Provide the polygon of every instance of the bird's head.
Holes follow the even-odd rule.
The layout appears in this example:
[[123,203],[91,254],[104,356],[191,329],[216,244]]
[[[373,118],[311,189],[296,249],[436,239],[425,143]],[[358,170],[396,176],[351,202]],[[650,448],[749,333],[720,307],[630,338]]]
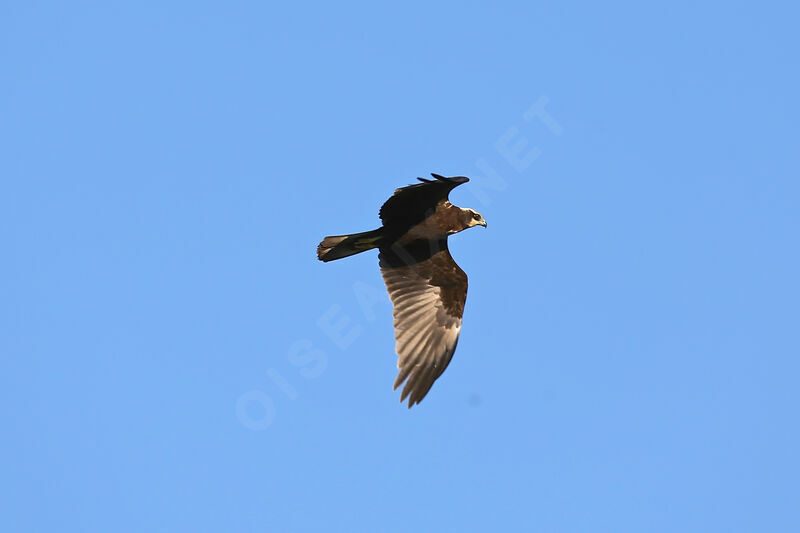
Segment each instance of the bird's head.
[[467,208],[465,209],[461,209],[462,215],[465,225],[465,229],[470,227],[479,225],[487,228],[487,223],[481,214],[476,211],[472,209]]

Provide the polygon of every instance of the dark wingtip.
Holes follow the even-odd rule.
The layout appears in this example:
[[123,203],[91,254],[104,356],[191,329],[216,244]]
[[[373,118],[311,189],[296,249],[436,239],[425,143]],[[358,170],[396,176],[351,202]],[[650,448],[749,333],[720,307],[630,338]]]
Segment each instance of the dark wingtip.
[[430,173],[433,177],[440,181],[449,182],[454,182],[458,184],[469,182],[469,178],[462,176],[455,176],[450,178],[434,173]]
[[418,177],[417,179],[422,182],[425,183],[430,183],[434,181],[426,178]]

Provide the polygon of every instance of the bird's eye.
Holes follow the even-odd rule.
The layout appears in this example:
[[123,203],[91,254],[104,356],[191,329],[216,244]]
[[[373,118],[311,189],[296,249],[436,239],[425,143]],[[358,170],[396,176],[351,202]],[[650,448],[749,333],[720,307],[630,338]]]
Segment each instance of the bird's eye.
[[481,216],[480,214],[476,213],[473,214],[473,219],[476,220],[480,220]]

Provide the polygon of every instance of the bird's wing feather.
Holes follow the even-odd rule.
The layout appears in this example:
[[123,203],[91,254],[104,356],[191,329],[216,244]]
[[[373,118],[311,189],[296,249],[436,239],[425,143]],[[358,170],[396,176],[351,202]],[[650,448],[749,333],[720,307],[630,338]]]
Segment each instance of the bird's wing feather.
[[379,256],[381,272],[393,304],[394,325],[399,372],[394,384],[395,389],[405,382],[401,395],[401,402],[408,398],[408,408],[422,400],[450,362],[457,345],[462,322],[463,309],[466,298],[468,282],[466,275],[455,262],[445,247],[424,260],[407,264],[402,250],[382,249]]
[[420,183],[396,189],[393,195],[383,205],[380,210],[379,215],[385,225],[399,224],[412,225],[422,221],[426,216],[434,211],[437,204],[448,199],[449,192],[457,186],[468,181],[467,177],[444,177],[433,173],[434,180],[419,178]]

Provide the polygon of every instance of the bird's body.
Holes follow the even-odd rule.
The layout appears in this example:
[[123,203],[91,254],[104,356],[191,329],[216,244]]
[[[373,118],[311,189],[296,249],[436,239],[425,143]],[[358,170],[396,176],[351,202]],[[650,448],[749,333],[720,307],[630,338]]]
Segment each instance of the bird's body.
[[379,248],[379,266],[392,302],[399,373],[394,384],[395,389],[405,382],[400,401],[407,398],[409,407],[421,401],[450,362],[458,341],[468,284],[466,275],[454,261],[447,248],[447,236],[476,225],[487,226],[483,217],[473,210],[460,208],[449,203],[448,194],[453,188],[469,179],[464,177],[447,178],[434,174],[434,180],[419,178],[422,183],[397,189],[379,211],[384,226],[375,230],[356,234],[326,237],[318,247],[318,258],[325,262],[349,256],[374,248]]

